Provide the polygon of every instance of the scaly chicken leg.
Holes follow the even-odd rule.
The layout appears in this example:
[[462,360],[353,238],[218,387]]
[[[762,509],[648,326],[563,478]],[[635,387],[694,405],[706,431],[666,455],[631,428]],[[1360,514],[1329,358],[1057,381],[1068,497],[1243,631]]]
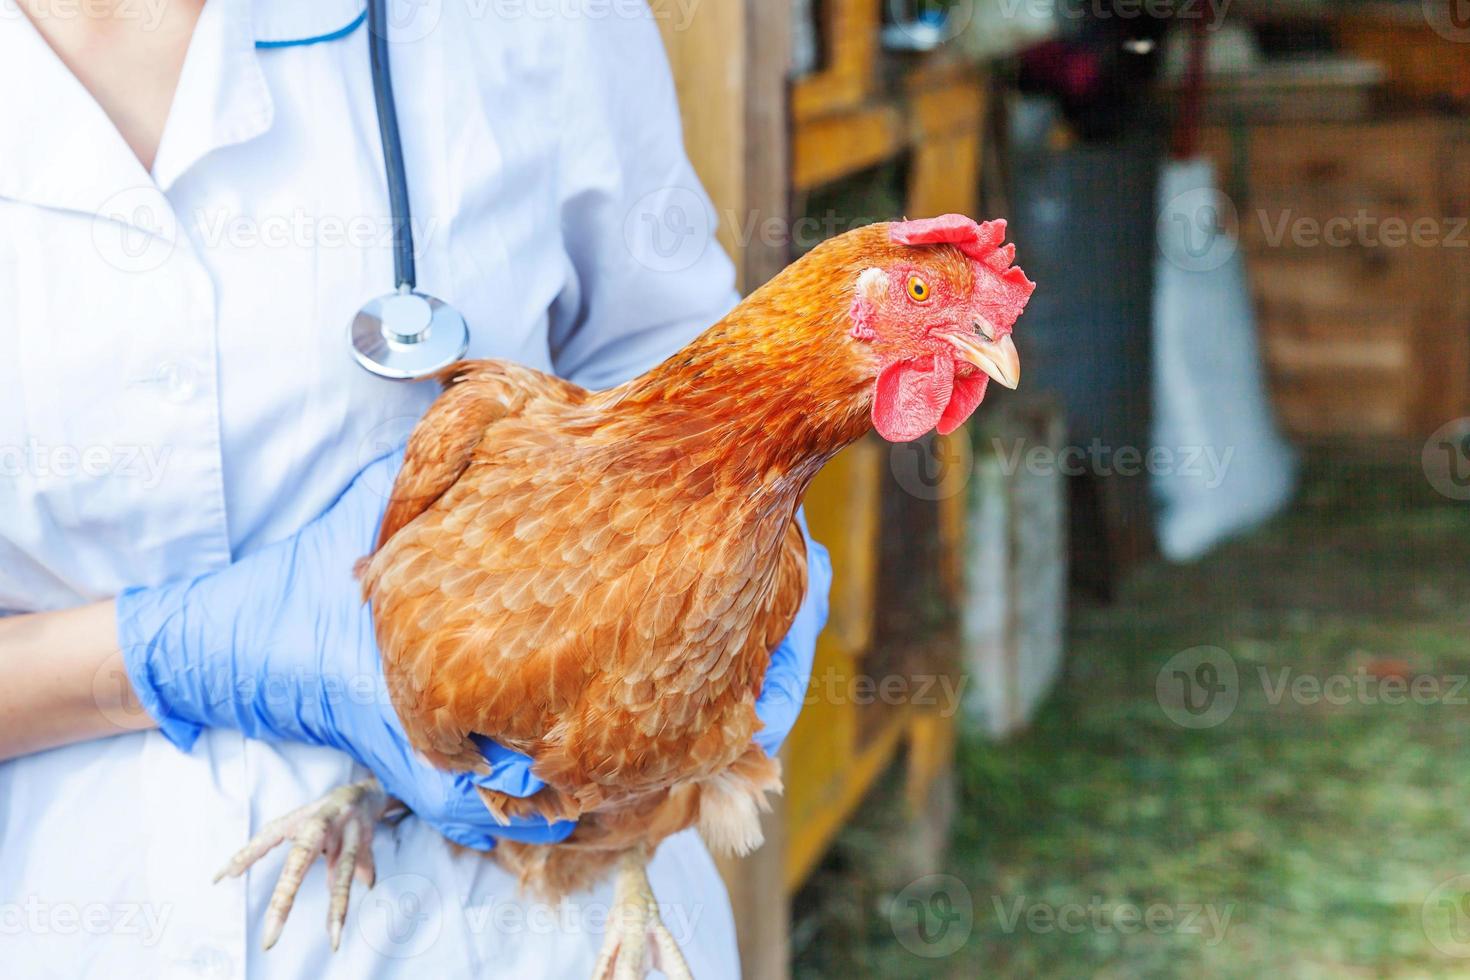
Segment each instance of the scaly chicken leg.
[[[399,803],[384,792],[375,778],[337,788],[317,801],[267,823],[214,877],[214,882],[238,876],[287,839],[294,842],[269,903],[262,946],[269,950],[279,937],[309,867],[319,854],[327,854],[331,898],[327,923],[334,952],[338,949],[347,912],[351,883],[354,876],[371,890],[376,879],[371,847],[375,826]],[[641,980],[651,967],[660,970],[671,980],[693,980],[690,969],[671,932],[662,920],[646,871],[647,855],[641,848],[626,852],[620,860],[606,934],[593,974],[593,980]]]
[[613,903],[605,937],[593,975],[593,980],[643,980],[650,966],[661,971],[671,980],[692,980],[692,975],[685,959],[672,935],[662,920],[646,872],[647,855],[640,850],[632,850],[622,857],[616,879]]
[[270,900],[264,925],[263,948],[269,950],[277,941],[308,869],[319,854],[326,853],[330,894],[328,929],[333,950],[339,949],[353,876],[371,890],[376,878],[371,844],[376,825],[393,807],[401,805],[383,791],[376,779],[371,778],[337,788],[317,801],[267,823],[215,876],[214,881],[238,876],[281,843],[289,839],[293,844]]

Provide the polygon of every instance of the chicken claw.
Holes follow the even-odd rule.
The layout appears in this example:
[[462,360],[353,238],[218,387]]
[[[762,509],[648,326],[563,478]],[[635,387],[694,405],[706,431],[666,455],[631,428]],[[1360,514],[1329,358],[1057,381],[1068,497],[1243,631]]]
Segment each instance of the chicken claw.
[[650,966],[662,971],[669,980],[692,980],[690,969],[674,938],[662,920],[646,872],[646,856],[635,850],[624,855],[616,880],[612,913],[609,917],[607,931],[593,974],[593,980],[643,980]]
[[333,950],[339,949],[353,876],[370,889],[376,878],[371,846],[375,826],[396,801],[386,795],[374,778],[337,788],[319,800],[267,823],[213,878],[216,883],[227,877],[237,877],[285,840],[294,842],[268,905],[264,927],[263,948],[268,950],[277,942],[308,869],[319,854],[326,854],[330,896],[328,928]]

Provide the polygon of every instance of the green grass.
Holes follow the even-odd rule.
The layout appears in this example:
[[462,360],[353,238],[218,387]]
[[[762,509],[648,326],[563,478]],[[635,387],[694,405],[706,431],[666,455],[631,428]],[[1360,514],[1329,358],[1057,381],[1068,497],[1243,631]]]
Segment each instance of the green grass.
[[[1407,449],[1384,459],[1313,459],[1299,503],[1271,525],[1191,566],[1149,565],[1134,573],[1115,605],[1072,611],[1067,676],[1027,733],[1001,745],[966,738],[958,756],[959,810],[950,854],[927,869],[957,877],[973,911],[969,939],[948,956],[920,958],[897,940],[931,953],[953,943],[928,946],[914,939],[905,883],[916,871],[894,869],[892,835],[903,831],[885,786],[796,902],[798,977],[1381,977],[1470,976],[1470,915],[1460,915],[1466,945],[1444,953],[1430,939],[1451,937],[1441,882],[1470,872],[1470,684],[1451,705],[1444,696],[1470,672],[1470,507],[1434,495]],[[1203,644],[1226,650],[1238,668],[1238,704],[1218,726],[1192,730],[1172,722],[1156,698],[1156,678],[1171,655]],[[1178,917],[1199,906],[1198,932],[1171,926],[1125,933],[1090,914],[1157,904]],[[1357,694],[1357,676],[1399,671],[1439,683],[1439,696],[1389,705],[1382,685]],[[1274,695],[1284,669],[1288,678],[1344,676],[1353,686],[1345,704]],[[1071,932],[1007,918],[1033,905],[1053,912],[1078,907],[1087,918]]]

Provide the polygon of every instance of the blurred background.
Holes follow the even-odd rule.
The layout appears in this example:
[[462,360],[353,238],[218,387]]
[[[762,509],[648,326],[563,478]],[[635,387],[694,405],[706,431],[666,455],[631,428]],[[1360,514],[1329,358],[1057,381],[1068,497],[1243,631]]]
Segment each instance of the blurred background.
[[[967,430],[912,446],[858,443],[826,469],[807,502],[814,533],[832,549],[837,581],[805,711],[787,750],[787,790],[757,855],[727,867],[748,976],[1470,977],[1470,564],[1470,201],[1470,2],[1270,0],[654,0],[679,88],[689,151],[715,202],[720,233],[748,291],[826,237],[870,221],[953,212],[1008,219],[1019,262],[1039,287],[1015,334],[1025,363],[1021,389],[988,399]],[[699,216],[663,215],[676,236]]]

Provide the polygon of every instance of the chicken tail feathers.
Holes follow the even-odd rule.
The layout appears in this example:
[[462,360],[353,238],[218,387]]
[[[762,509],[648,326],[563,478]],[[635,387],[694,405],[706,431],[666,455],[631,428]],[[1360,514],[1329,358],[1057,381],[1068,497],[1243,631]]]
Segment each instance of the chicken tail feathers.
[[764,838],[759,814],[770,810],[767,794],[782,790],[780,761],[766,755],[762,749],[752,744],[731,767],[701,782],[697,826],[710,850],[723,855],[744,856],[759,847]]

